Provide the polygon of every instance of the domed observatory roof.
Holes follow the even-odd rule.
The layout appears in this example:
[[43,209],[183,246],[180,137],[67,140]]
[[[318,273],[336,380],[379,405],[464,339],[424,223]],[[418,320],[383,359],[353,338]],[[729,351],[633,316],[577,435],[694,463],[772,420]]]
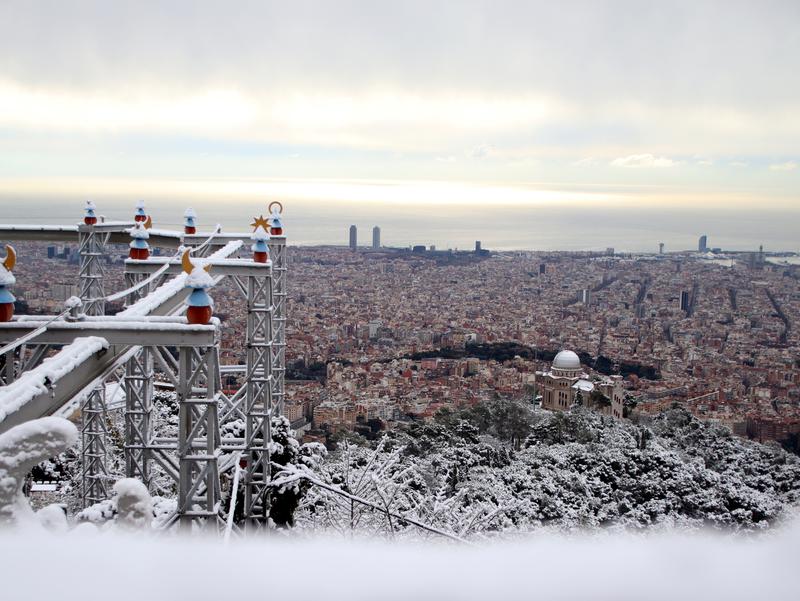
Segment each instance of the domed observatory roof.
[[578,356],[575,352],[568,350],[561,350],[555,357],[552,364],[552,371],[554,375],[568,377],[578,377],[582,370],[580,360]]

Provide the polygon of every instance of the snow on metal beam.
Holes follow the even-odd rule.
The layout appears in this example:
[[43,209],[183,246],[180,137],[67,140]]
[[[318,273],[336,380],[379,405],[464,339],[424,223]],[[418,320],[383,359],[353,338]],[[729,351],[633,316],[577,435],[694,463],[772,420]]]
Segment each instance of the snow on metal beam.
[[50,414],[55,408],[52,404],[53,397],[70,398],[82,390],[86,382],[92,380],[104,370],[108,364],[114,362],[115,354],[108,352],[109,344],[103,337],[88,337],[77,339],[72,343],[34,369],[23,373],[17,380],[6,386],[0,388],[0,433],[23,422]]
[[[269,274],[272,266],[272,262],[256,263],[249,259],[220,259],[214,260],[197,258],[193,261],[200,267],[211,266],[213,275],[220,275],[244,277],[250,276],[263,277]],[[126,259],[125,264],[125,270],[129,273],[135,273],[148,274],[153,273],[168,264],[166,273],[172,275],[182,273],[181,260],[168,257],[154,257],[146,260]]]
[[[111,345],[200,346],[211,346],[215,345],[218,320],[214,319],[210,325],[189,325],[186,321],[173,323],[153,321],[107,319],[103,320],[66,321],[62,320],[54,321],[47,326],[46,330],[29,340],[27,344],[71,344],[77,337],[96,336],[105,338]],[[0,324],[0,342],[7,342],[38,328],[41,322],[30,320],[20,320]]]
[[[122,345],[110,346],[106,338],[92,337],[88,338],[78,338],[40,366],[23,374],[13,383],[0,389],[0,432],[25,421],[51,414],[87,387],[89,383],[98,378],[134,345]],[[179,309],[190,291],[185,287],[186,273],[175,277],[115,317],[117,321],[130,321],[154,315],[166,315]],[[212,260],[227,258],[241,247],[243,241],[231,241],[207,258]],[[53,369],[60,365],[69,365],[67,370]],[[97,344],[101,346],[88,353],[88,349]],[[216,282],[225,276],[218,276]]]

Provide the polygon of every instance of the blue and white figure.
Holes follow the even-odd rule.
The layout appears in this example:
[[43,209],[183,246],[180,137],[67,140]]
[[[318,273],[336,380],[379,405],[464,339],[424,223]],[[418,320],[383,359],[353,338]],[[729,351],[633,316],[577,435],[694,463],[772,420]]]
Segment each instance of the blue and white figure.
[[149,245],[146,239],[149,239],[149,233],[140,221],[136,225],[128,230],[132,238],[130,244],[129,259],[144,260],[149,259],[150,253]]
[[279,236],[283,235],[283,225],[280,211],[282,208],[279,203],[272,203],[271,207],[271,213],[269,218],[270,224],[270,234],[275,236]]
[[186,249],[182,256],[182,264],[183,270],[187,275],[185,286],[192,289],[187,301],[187,319],[190,324],[201,325],[209,322],[213,314],[213,300],[206,291],[214,285],[214,281],[208,272],[209,267],[201,268],[194,265],[189,257],[190,250]]
[[14,249],[11,245],[6,245],[6,257],[0,266],[0,322],[6,322],[10,321],[13,315],[15,298],[13,294],[7,289],[16,282],[12,270],[16,262],[16,253]]
[[97,222],[97,218],[95,213],[96,207],[93,201],[87,199],[85,210],[84,223],[88,225],[93,225]]
[[184,213],[184,234],[196,234],[196,222],[197,216],[193,208],[189,207]]
[[147,217],[145,210],[145,205],[143,200],[139,200],[136,205],[136,212],[134,218],[135,222],[142,222],[146,221]]
[[265,229],[260,224],[251,235],[251,239],[255,241],[251,247],[253,254],[253,261],[261,263],[266,263],[269,259],[267,242],[269,239],[269,235]]

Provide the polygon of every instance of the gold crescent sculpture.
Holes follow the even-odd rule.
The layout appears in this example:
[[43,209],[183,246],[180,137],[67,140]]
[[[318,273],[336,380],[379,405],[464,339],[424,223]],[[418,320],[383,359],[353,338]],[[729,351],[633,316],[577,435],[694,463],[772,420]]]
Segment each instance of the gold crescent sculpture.
[[[191,274],[195,266],[192,262],[189,256],[190,250],[186,249],[182,256],[181,262],[183,271],[188,274]],[[207,265],[203,267],[206,272],[210,272],[211,265]]]
[[279,208],[278,212],[280,213],[278,214],[282,214],[283,208],[282,204],[278,201],[272,201],[268,206],[268,212],[272,213],[272,209],[274,205],[277,205]]
[[9,271],[12,271],[16,263],[17,256],[14,247],[8,244],[7,243],[6,250],[7,254],[3,262],[4,267]]
[[148,215],[146,220],[144,223],[144,228],[147,229],[151,229],[152,227],[152,219],[150,215]]
[[188,249],[183,252],[181,263],[183,271],[188,274],[192,274],[191,273],[194,267],[189,257],[189,251]]

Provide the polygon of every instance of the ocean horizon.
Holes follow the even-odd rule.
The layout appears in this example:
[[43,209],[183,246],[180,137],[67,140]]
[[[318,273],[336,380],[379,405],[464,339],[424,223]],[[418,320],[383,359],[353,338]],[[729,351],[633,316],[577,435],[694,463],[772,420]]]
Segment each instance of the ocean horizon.
[[[767,252],[800,251],[797,234],[800,229],[800,209],[741,205],[729,208],[688,202],[676,207],[649,203],[619,205],[565,200],[557,202],[473,203],[462,204],[410,201],[351,201],[340,199],[284,199],[241,196],[217,200],[201,194],[183,194],[167,197],[93,195],[99,214],[110,220],[131,220],[137,198],[143,198],[156,228],[181,229],[183,212],[190,205],[197,211],[199,230],[206,231],[220,223],[224,231],[247,231],[254,216],[267,215],[269,202],[281,199],[286,230],[290,243],[296,245],[348,245],[349,225],[357,225],[359,246],[371,246],[373,225],[381,227],[381,245],[399,247],[415,245],[434,246],[438,249],[472,249],[478,240],[485,249],[508,251],[596,251],[612,247],[618,252],[657,252],[659,243],[665,243],[665,252],[696,250],[699,236],[708,235],[708,247],[736,251],[757,250],[761,244]],[[0,203],[4,208],[0,221],[11,224],[71,224],[82,219],[85,198],[52,194],[14,194],[2,193]]]

